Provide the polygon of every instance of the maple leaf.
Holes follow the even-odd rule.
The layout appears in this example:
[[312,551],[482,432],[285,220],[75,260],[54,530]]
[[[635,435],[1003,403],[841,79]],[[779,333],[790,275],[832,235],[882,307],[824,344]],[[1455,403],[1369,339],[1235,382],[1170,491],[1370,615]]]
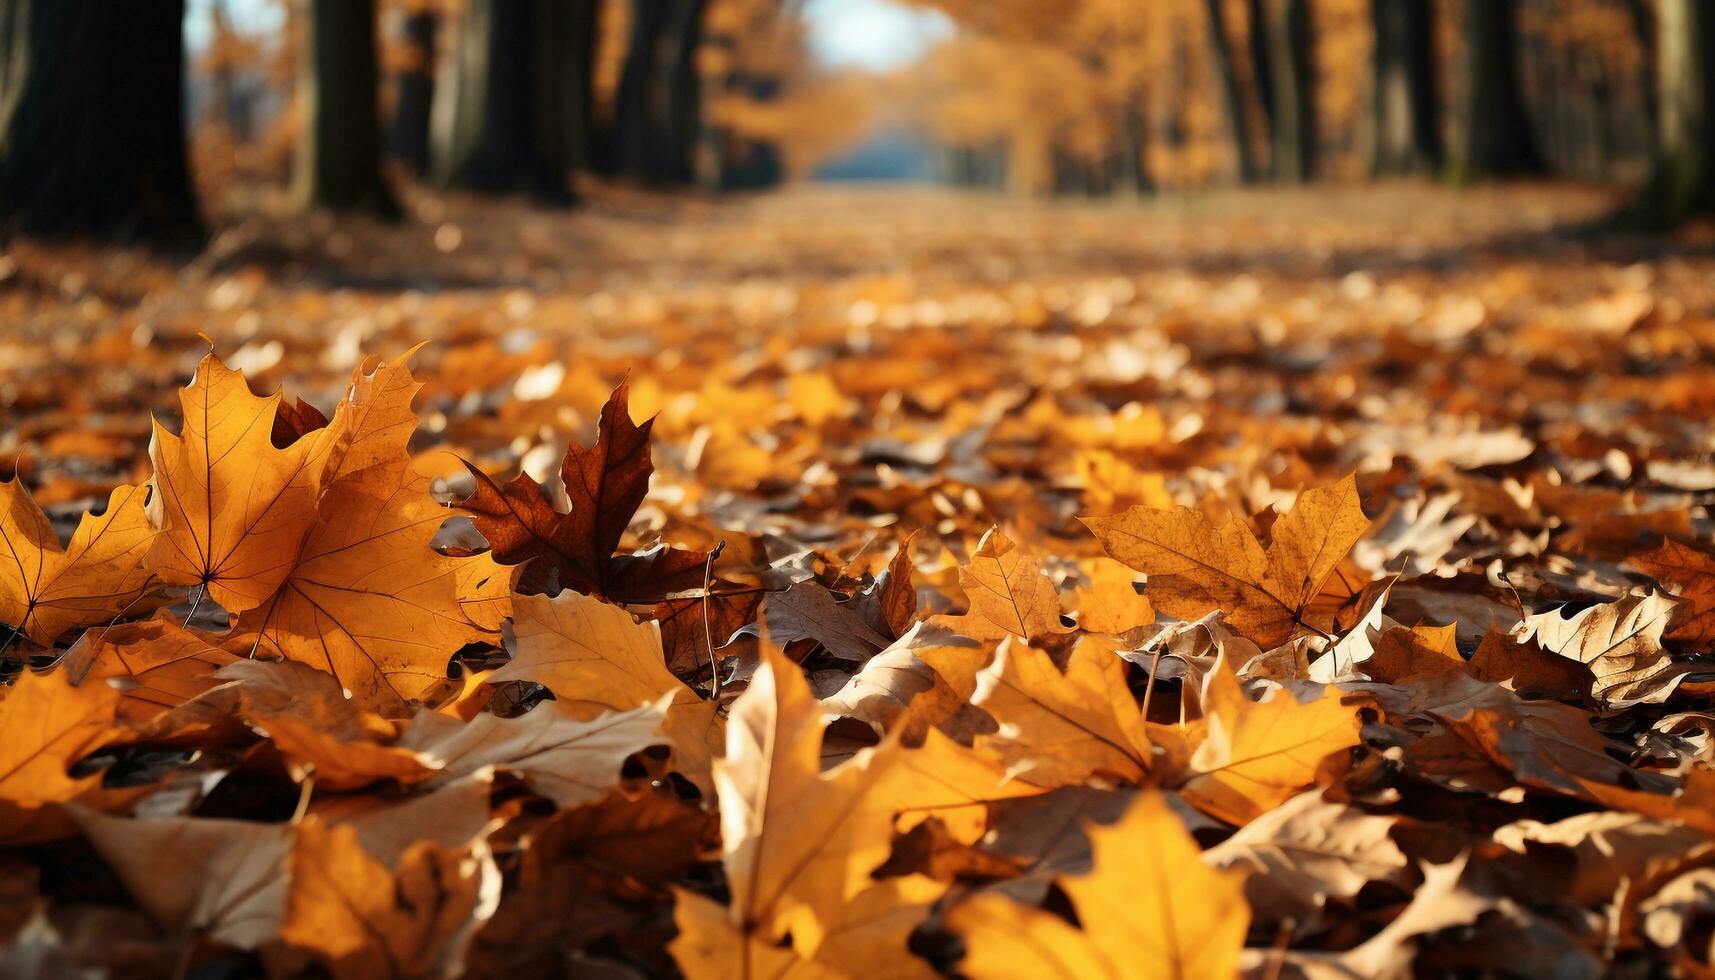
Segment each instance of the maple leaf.
[[1658,549],[1630,557],[1629,563],[1650,577],[1673,587],[1684,607],[1668,636],[1673,639],[1696,643],[1706,643],[1715,639],[1715,555],[1666,538]]
[[965,616],[948,618],[943,621],[978,639],[999,639],[1009,635],[1028,640],[1063,631],[1059,623],[1060,608],[1054,584],[1043,574],[1039,563],[997,529],[992,526],[984,535],[969,565],[960,569],[960,581],[971,610]]
[[44,675],[25,670],[10,687],[0,689],[0,730],[7,735],[0,743],[0,841],[17,844],[54,836],[63,828],[63,816],[55,805],[76,801],[92,807],[105,808],[136,798],[138,791],[108,791],[101,788],[101,773],[73,777],[67,770],[117,733],[113,722],[121,694],[102,681],[72,687],[60,671]]
[[286,860],[293,840],[290,825],[203,818],[133,819],[111,817],[73,807],[73,816],[89,841],[116,872],[132,896],[163,931],[173,935],[196,934],[241,949],[254,949],[274,939],[283,921],[287,897]]
[[276,593],[237,618],[235,639],[329,672],[364,706],[390,714],[399,714],[407,703],[424,698],[446,682],[448,659],[462,646],[491,635],[467,617],[459,594],[459,576],[468,563],[480,563],[480,558],[452,558],[435,553],[428,545],[448,513],[428,496],[426,482],[404,459],[363,469],[336,482],[320,497],[315,522],[301,542]]
[[714,773],[721,814],[722,858],[731,894],[728,918],[747,943],[758,936],[769,942],[790,933],[793,948],[801,958],[813,958],[848,903],[868,884],[870,872],[886,858],[893,827],[891,817],[908,809],[944,811],[1035,791],[1003,781],[1003,771],[941,737],[914,751],[903,748],[895,737],[858,753],[824,773],[821,769],[822,714],[797,667],[771,646],[765,645],[764,660],[745,693],[734,703],[729,722],[726,756],[715,763]]
[[983,737],[983,746],[998,753],[1021,779],[1042,786],[1073,785],[1098,775],[1128,783],[1139,783],[1150,766],[1151,748],[1138,705],[1125,680],[1125,663],[1112,650],[1086,637],[1072,649],[1063,674],[1045,653],[1009,638],[1001,643],[991,664],[978,673],[972,703],[989,712],[1000,726],[998,734]]
[[457,850],[426,840],[409,847],[391,871],[364,852],[353,827],[328,825],[312,816],[299,824],[290,854],[287,914],[279,934],[285,942],[314,954],[338,980],[454,974],[477,927],[493,913],[499,902],[500,876],[484,844]]
[[63,549],[48,520],[27,489],[15,479],[0,482],[0,621],[37,643],[50,644],[66,631],[115,618],[143,593],[151,573],[141,563],[155,536],[144,506],[146,487],[122,486],[113,491],[101,515],[84,514],[69,543]]
[[705,701],[666,670],[658,631],[652,623],[636,621],[626,610],[568,590],[556,597],[518,596],[515,601],[516,656],[492,674],[490,681],[529,680],[542,684],[555,693],[558,704],[583,721],[610,710],[628,711],[671,696],[661,730],[673,748],[675,766],[693,782],[709,791],[710,761],[725,742],[726,726],[713,701]]
[[1192,755],[1177,787],[1185,801],[1222,820],[1242,825],[1281,804],[1313,781],[1326,757],[1358,744],[1362,720],[1358,708],[1343,703],[1336,688],[1326,686],[1315,700],[1303,704],[1285,690],[1276,690],[1266,701],[1253,701],[1245,696],[1238,679],[1224,659],[1208,677],[1203,705],[1205,726],[1203,736]]
[[959,971],[975,980],[1004,977],[1137,978],[1236,976],[1250,916],[1243,894],[1242,874],[1207,867],[1196,843],[1159,793],[1144,793],[1114,825],[1088,828],[1095,860],[1090,874],[1060,877],[1057,882],[1073,902],[1082,928],[1076,928],[1059,917],[996,894],[981,894],[953,907],[943,918],[948,928],[963,938],[967,949]]
[[229,370],[212,352],[201,360],[191,384],[179,392],[183,423],[180,434],[172,434],[155,419],[151,452],[155,473],[150,512],[160,530],[147,556],[147,564],[165,583],[206,587],[208,596],[233,613],[251,609],[265,602],[290,572],[299,547],[314,522],[321,483],[314,451],[321,440],[314,436],[302,438],[285,449],[275,449],[270,439],[279,393],[263,398],[251,394],[242,374]]
[[1326,800],[1320,791],[1301,793],[1244,826],[1204,855],[1205,862],[1220,868],[1240,868],[1248,872],[1245,885],[1247,901],[1257,915],[1266,919],[1306,918],[1320,911],[1330,897],[1350,902],[1367,883],[1380,880],[1404,886],[1409,861],[1389,835],[1398,818],[1371,815],[1357,808]]
[[535,581],[557,581],[560,586],[619,603],[656,602],[672,592],[701,587],[708,553],[659,547],[642,555],[616,555],[622,536],[646,494],[653,469],[650,448],[651,419],[639,427],[631,421],[628,408],[629,382],[615,389],[602,411],[595,447],[588,449],[570,445],[559,470],[572,506],[568,514],[557,511],[533,478],[522,472],[502,488],[472,463],[464,463],[477,483],[475,493],[460,505],[473,519],[500,562],[510,565],[531,564],[526,574]]
[[655,743],[666,704],[604,714],[590,721],[581,721],[555,701],[542,704],[520,717],[504,718],[485,713],[466,723],[432,712],[421,712],[397,744],[436,762],[437,772],[431,785],[454,780],[491,766],[523,776],[537,792],[563,807],[574,807],[597,801],[619,782],[621,765],[627,757]]
[[226,682],[216,673],[239,658],[215,645],[208,637],[184,626],[163,609],[149,619],[86,632],[65,654],[60,666],[69,682],[75,685],[118,678],[124,679],[116,720],[134,729],[143,729],[159,716]]
[[1154,622],[1155,614],[1148,600],[1132,587],[1136,576],[1132,570],[1110,559],[1094,559],[1082,565],[1091,583],[1089,587],[1077,587],[1076,594],[1080,628],[1090,632],[1120,634]]
[[1587,666],[1594,678],[1591,696],[1613,707],[1665,701],[1689,672],[1689,665],[1675,661],[1662,645],[1663,634],[1679,604],[1658,594],[1628,596],[1612,603],[1589,607],[1566,619],[1556,610],[1526,618],[1512,633],[1517,642],[1533,642],[1545,650]]
[[817,977],[881,977],[928,980],[939,975],[928,963],[911,955],[906,946],[911,932],[923,922],[933,904],[948,886],[917,875],[882,881],[863,890],[841,909],[839,921],[832,923],[816,952],[808,958],[791,947],[774,945],[755,933],[746,934],[733,922],[724,906],[689,891],[675,889],[675,923],[680,933],[668,948],[689,980],[721,980],[732,977],[789,977],[801,980]]
[[1325,583],[1370,525],[1361,508],[1354,478],[1350,476],[1335,485],[1303,491],[1292,510],[1274,522],[1267,552],[1244,522],[1232,518],[1218,526],[1200,511],[1180,506],[1166,511],[1137,506],[1113,517],[1092,517],[1085,521],[1111,557],[1149,576],[1147,594],[1154,605],[1177,618],[1192,621],[1218,608],[1223,611],[1229,628],[1267,649],[1285,642],[1306,620],[1306,613]]

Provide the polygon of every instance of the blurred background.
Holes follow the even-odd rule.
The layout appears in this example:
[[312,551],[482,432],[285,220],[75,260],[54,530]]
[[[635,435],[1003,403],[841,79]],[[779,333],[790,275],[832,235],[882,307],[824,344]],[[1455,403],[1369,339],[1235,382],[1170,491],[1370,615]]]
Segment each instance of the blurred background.
[[1131,198],[1253,183],[1348,182],[1415,173],[1457,183],[1553,175],[1632,191],[1634,219],[1671,224],[1709,202],[1710,6],[1700,0],[197,0],[139,0],[121,5],[82,0],[8,0],[4,8],[5,100],[0,125],[0,221],[9,231],[199,246],[212,228],[279,192],[274,206],[400,215],[400,189],[414,182],[564,206],[600,182],[704,192],[754,191],[802,180],[914,181],[1026,195]]

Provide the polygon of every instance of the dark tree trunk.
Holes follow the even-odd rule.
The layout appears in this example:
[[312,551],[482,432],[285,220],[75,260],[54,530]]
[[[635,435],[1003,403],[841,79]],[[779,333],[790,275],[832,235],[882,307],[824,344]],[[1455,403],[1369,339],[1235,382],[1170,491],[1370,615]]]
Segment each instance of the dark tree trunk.
[[701,133],[701,82],[696,63],[696,54],[703,41],[703,26],[707,5],[706,0],[675,0],[673,14],[669,27],[671,54],[665,78],[666,96],[663,157],[659,169],[659,176],[670,181],[689,184],[694,180],[696,150]]
[[1433,52],[1433,20],[1430,0],[1372,0],[1371,6],[1375,37],[1370,122],[1373,173],[1380,175],[1439,172],[1444,157],[1439,125],[1439,110]]
[[1211,53],[1219,84],[1234,153],[1238,178],[1241,182],[1251,183],[1259,176],[1256,160],[1247,132],[1245,104],[1238,78],[1233,50],[1222,12],[1222,0],[1205,0]]
[[186,154],[183,85],[182,0],[0,0],[0,230],[53,236],[78,236],[179,248],[199,246],[205,235],[190,183]]
[[1267,59],[1272,69],[1274,107],[1272,115],[1273,147],[1272,157],[1274,174],[1277,180],[1300,183],[1315,179],[1320,136],[1316,96],[1316,69],[1314,57],[1314,24],[1310,0],[1266,0],[1263,25],[1267,38]]
[[[1273,62],[1267,21],[1269,0],[1246,0],[1246,10],[1249,30],[1248,39],[1248,56],[1251,67],[1256,99],[1261,108],[1270,147],[1275,146],[1277,126],[1276,114],[1278,102],[1276,91],[1277,75]],[[1271,158],[1271,170],[1278,170]]]
[[576,28],[570,7],[556,0],[470,0],[455,56],[446,60],[437,86],[433,125],[433,173],[441,183],[487,193],[525,193],[549,203],[571,203],[572,197],[567,181],[570,168],[571,58],[567,57]]
[[1461,12],[1461,49],[1457,58],[1458,74],[1454,89],[1457,138],[1450,176],[1460,183],[1492,178],[1537,174],[1547,170],[1525,103],[1519,69],[1518,0],[1463,0]]
[[[730,190],[753,190],[776,186],[784,177],[784,163],[778,148],[772,143],[744,137],[727,130],[715,134],[714,149],[718,159],[718,187]],[[727,89],[759,102],[767,102],[779,97],[780,82],[772,77],[736,72],[727,78]]]
[[633,0],[631,7],[632,17],[626,57],[615,99],[614,170],[621,175],[644,178],[654,177],[658,171],[660,133],[656,121],[659,117],[658,63],[663,39],[666,35],[672,12],[672,0]]
[[369,212],[396,218],[400,210],[380,171],[380,136],[377,115],[377,66],[374,0],[297,0],[304,33],[300,49],[297,94],[301,122],[294,161],[292,197],[297,207]]
[[1711,115],[1715,110],[1715,6],[1708,0],[1658,0],[1656,53],[1658,121],[1654,173],[1639,202],[1636,216],[1653,225],[1671,225],[1691,216],[1715,210],[1715,127]]
[[436,44],[439,15],[431,9],[413,11],[406,14],[402,26],[403,40],[409,51],[410,61],[399,74],[392,133],[392,154],[414,173],[423,174],[429,166],[430,143],[430,123],[433,103]]
[[570,161],[574,170],[589,171],[596,167],[595,138],[594,83],[598,40],[600,36],[600,0],[570,0],[572,24],[568,47],[568,54],[571,89],[567,106]]

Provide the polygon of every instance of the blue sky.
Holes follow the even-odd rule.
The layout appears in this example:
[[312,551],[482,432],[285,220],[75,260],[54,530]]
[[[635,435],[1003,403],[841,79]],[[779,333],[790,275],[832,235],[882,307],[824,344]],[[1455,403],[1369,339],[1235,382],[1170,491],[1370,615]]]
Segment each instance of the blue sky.
[[[806,0],[805,12],[811,26],[810,43],[817,58],[828,67],[885,70],[916,60],[933,42],[952,33],[952,26],[942,15],[888,0]],[[232,0],[226,5],[235,23],[246,32],[264,33],[280,28],[279,6],[254,0]],[[188,0],[187,40],[192,48],[201,48],[208,41],[208,17],[215,0]]]

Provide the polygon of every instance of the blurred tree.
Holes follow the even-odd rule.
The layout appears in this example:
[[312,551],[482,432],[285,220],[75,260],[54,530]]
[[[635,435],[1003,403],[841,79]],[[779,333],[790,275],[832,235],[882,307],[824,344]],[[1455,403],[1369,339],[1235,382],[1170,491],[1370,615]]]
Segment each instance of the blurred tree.
[[186,158],[183,76],[183,0],[0,0],[0,226],[10,231],[57,236],[68,235],[187,248],[203,241],[203,228],[191,188]]
[[1656,70],[1658,119],[1654,171],[1633,213],[1649,224],[1670,225],[1690,216],[1715,210],[1715,99],[1715,3],[1710,0],[1657,0]]
[[1438,172],[1443,163],[1433,39],[1432,0],[1371,0],[1374,40],[1370,118],[1371,170],[1376,175]]
[[615,102],[615,137],[616,172],[656,182],[687,183],[693,179],[694,156],[701,125],[700,79],[695,57],[703,39],[707,0],[632,0],[630,33],[625,64]]
[[368,212],[387,217],[398,217],[400,208],[380,171],[380,133],[377,115],[377,64],[375,0],[296,0],[304,34],[296,86],[300,123],[294,160],[291,195],[296,207]]
[[1207,34],[1216,77],[1219,83],[1239,179],[1243,184],[1256,180],[1260,170],[1247,132],[1245,102],[1239,78],[1235,52],[1225,22],[1222,0],[1204,0],[1208,23]]
[[1453,95],[1454,132],[1450,176],[1457,182],[1542,173],[1547,170],[1525,102],[1519,69],[1518,0],[1463,0],[1460,10],[1460,38]]
[[588,61],[576,55],[587,48],[574,37],[584,22],[566,0],[468,0],[455,56],[445,60],[436,89],[432,149],[434,175],[445,184],[491,193],[526,193],[542,202],[568,204],[574,199],[567,180],[572,161],[573,93],[579,89],[575,77],[588,71]]
[[1271,92],[1272,169],[1276,179],[1287,182],[1306,182],[1316,177],[1320,132],[1316,94],[1316,67],[1314,59],[1314,25],[1310,0],[1264,0],[1256,33],[1264,39],[1264,61],[1270,66]]
[[398,61],[395,72],[397,83],[391,138],[391,153],[413,173],[422,174],[428,170],[430,149],[429,133],[434,90],[435,55],[440,15],[434,0],[408,0],[402,12]]

